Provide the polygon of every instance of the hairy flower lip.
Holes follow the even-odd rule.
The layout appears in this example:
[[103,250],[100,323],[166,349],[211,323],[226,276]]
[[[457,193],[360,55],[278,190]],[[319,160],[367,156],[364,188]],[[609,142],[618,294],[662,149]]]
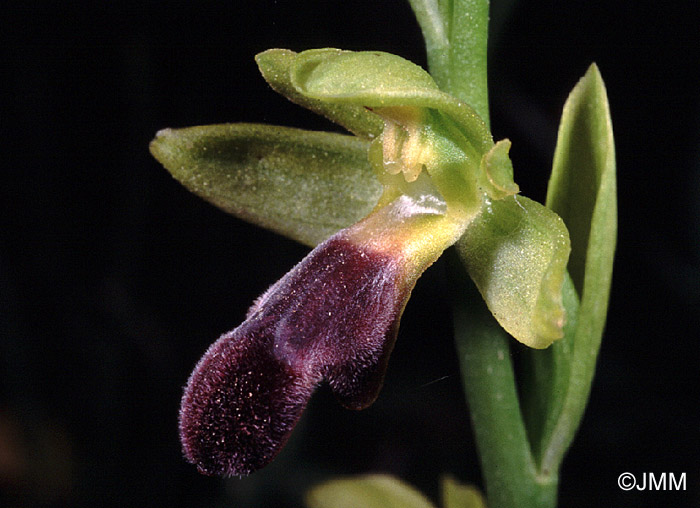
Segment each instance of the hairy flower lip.
[[326,378],[341,403],[357,410],[373,403],[380,389],[386,364],[394,343],[400,315],[410,291],[401,284],[400,268],[390,256],[359,247],[341,236],[335,236],[320,246],[268,291],[253,307],[248,319],[239,327],[223,336],[211,346],[193,372],[184,394],[180,416],[180,432],[185,456],[206,474],[235,475],[247,474],[267,464],[282,448],[317,385]]
[[341,403],[350,409],[363,409],[375,400],[381,388],[389,356],[393,348],[403,310],[418,277],[460,233],[454,222],[442,212],[441,205],[423,197],[402,196],[356,224],[336,234],[321,244],[255,302],[239,327],[221,337],[209,348],[192,373],[184,393],[180,415],[180,434],[185,456],[204,473],[228,476],[248,474],[270,462],[282,448],[316,387],[325,379]]

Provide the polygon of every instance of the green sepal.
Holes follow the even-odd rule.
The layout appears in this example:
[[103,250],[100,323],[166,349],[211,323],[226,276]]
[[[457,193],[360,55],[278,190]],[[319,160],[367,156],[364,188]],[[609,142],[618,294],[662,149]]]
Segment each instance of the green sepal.
[[335,232],[356,222],[371,212],[381,193],[381,186],[375,177],[367,158],[368,142],[353,136],[253,124],[222,124],[160,131],[150,145],[151,152],[177,180],[191,191],[225,211],[245,220],[311,246],[316,245]]
[[261,73],[266,81],[274,90],[295,103],[327,118],[345,128],[356,135],[369,140],[374,138],[381,134],[384,125],[382,119],[364,107],[354,104],[339,104],[326,102],[311,98],[298,92],[291,82],[290,71],[297,54],[291,50],[281,49],[271,49],[258,54],[255,58]]
[[294,63],[291,76],[293,85],[304,95],[326,100],[334,99],[340,102],[355,103],[371,107],[408,106],[424,106],[425,97],[441,97],[436,94],[440,91],[430,74],[419,66],[396,55],[378,51],[353,52],[331,48],[323,48],[304,51],[298,54]]
[[335,479],[312,488],[306,495],[306,505],[310,508],[435,508],[433,504],[421,493],[413,487],[390,475],[375,474],[363,476]]
[[532,377],[523,391],[536,394],[530,408],[526,399],[525,412],[530,413],[528,424],[534,435],[533,448],[539,460],[541,473],[547,475],[556,473],[580,423],[589,395],[607,312],[617,231],[617,208],[614,141],[606,90],[597,67],[592,65],[570,94],[563,110],[546,204],[560,215],[569,228],[572,248],[569,266],[570,279],[565,285],[565,305],[572,322],[565,330],[565,337],[544,354],[530,352]]
[[411,106],[438,110],[454,121],[460,128],[469,142],[482,154],[487,152],[493,144],[489,130],[473,108],[439,89],[430,75],[420,67],[396,55],[382,52],[353,52],[327,48],[307,51],[298,54],[291,69],[291,81],[299,93],[311,98],[339,104],[352,104],[372,108]]
[[447,475],[442,478],[441,487],[442,508],[486,508],[486,504],[483,495],[475,486],[462,484],[456,481],[453,477]]
[[561,294],[570,247],[568,234],[563,222],[557,215],[540,204],[522,196],[512,196],[501,200],[491,201],[469,227],[457,244],[457,249],[463,262],[491,311],[501,326],[519,341],[533,348],[546,348],[555,340],[562,337],[565,318]]

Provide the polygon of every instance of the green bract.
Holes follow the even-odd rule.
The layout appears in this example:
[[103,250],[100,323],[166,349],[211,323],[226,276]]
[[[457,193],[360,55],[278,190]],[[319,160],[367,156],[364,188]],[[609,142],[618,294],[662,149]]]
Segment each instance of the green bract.
[[[568,252],[568,235],[560,220],[543,206],[526,199],[513,197],[518,191],[508,153],[511,144],[506,140],[494,144],[485,124],[470,106],[441,91],[427,72],[401,57],[381,52],[353,52],[327,48],[296,53],[276,48],[257,55],[258,66],[272,87],[290,99],[340,124],[361,138],[259,125],[242,124],[161,131],[152,144],[152,153],[188,188],[230,213],[312,246],[402,194],[445,201],[447,213],[463,224],[463,234],[458,250],[494,316],[516,339],[532,347],[545,347],[560,336],[565,318],[560,296]],[[418,177],[424,168],[430,178]]]
[[541,469],[549,475],[556,471],[576,432],[588,398],[606,317],[610,290],[617,231],[616,167],[613,134],[606,90],[597,67],[593,64],[571,93],[563,110],[546,204],[561,216],[570,229],[572,250],[569,265],[570,279],[565,282],[564,292],[565,308],[576,320],[565,328],[565,337],[543,355],[532,357],[533,384],[527,390],[538,399],[532,408],[526,407],[529,427],[533,436],[533,448],[541,463]]
[[[522,374],[518,384],[508,350],[508,341],[489,316],[467,297],[456,301],[454,318],[464,383],[485,476],[489,506],[554,506],[560,464],[579,425],[589,394],[606,314],[616,236],[616,194],[614,144],[605,88],[596,67],[592,66],[570,94],[562,116],[547,204],[577,226],[572,231],[570,265],[577,258],[582,259],[583,273],[576,278],[565,273],[561,296],[567,319],[563,329],[565,336],[546,350],[527,350],[520,356]],[[506,214],[500,214],[491,226],[495,228],[516,226],[511,249],[507,240],[501,248],[490,250],[496,261],[500,251],[505,259],[518,257],[517,230],[532,225],[509,222]],[[541,230],[540,234],[556,236],[558,216],[546,210],[554,218],[549,231]],[[459,251],[468,248],[471,230],[459,242]],[[514,199],[524,205],[523,198],[518,196],[493,203],[501,207]],[[547,247],[524,243],[522,248],[536,251]],[[479,277],[467,261],[470,273],[479,285]],[[554,255],[552,261],[562,262],[562,255]],[[487,376],[490,382],[478,382]]]

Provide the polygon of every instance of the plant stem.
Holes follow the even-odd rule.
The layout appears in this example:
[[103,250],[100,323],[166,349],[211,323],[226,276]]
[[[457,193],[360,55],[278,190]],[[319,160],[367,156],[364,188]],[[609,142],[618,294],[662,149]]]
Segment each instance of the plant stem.
[[[469,406],[490,508],[551,508],[556,506],[558,479],[556,474],[540,476],[534,460],[521,410],[510,353],[510,338],[489,312],[455,253],[451,252],[448,264],[453,285],[453,306],[455,334],[465,393]],[[489,0],[409,0],[423,31],[430,71],[440,88],[471,105],[488,125],[489,119],[487,77],[487,50],[489,11]]]
[[487,76],[487,44],[488,38],[489,0],[409,0],[424,35],[429,69],[431,74],[440,88],[472,106],[488,126],[489,119]]
[[468,276],[455,252],[450,252],[448,266],[453,284],[453,315],[456,341],[462,373],[463,385],[468,402],[487,492],[488,506],[492,508],[552,508],[556,506],[558,477],[554,475],[543,476],[539,475],[530,449],[530,445],[522,416],[509,349],[510,337],[498,324],[485,306],[483,300]]

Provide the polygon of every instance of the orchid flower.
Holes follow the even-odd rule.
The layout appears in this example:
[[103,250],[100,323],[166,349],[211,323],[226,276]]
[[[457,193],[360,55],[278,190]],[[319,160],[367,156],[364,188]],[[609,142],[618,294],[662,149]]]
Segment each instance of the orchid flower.
[[244,322],[212,344],[195,368],[185,388],[180,415],[180,433],[185,456],[205,474],[245,475],[268,464],[284,445],[316,387],[325,380],[342,404],[351,409],[364,409],[378,397],[403,310],[417,279],[449,247],[454,245],[495,318],[513,337],[532,348],[545,348],[561,336],[566,317],[561,299],[570,245],[567,229],[556,213],[518,194],[508,153],[510,141],[495,142],[479,115],[468,105],[440,90],[427,71],[399,57],[385,53],[321,49],[297,53],[275,49],[256,56],[263,75],[275,91],[347,128],[354,136],[245,124],[224,125],[160,131],[151,146],[152,153],[187,187],[225,210],[315,247],[310,254],[262,295],[250,309]]

